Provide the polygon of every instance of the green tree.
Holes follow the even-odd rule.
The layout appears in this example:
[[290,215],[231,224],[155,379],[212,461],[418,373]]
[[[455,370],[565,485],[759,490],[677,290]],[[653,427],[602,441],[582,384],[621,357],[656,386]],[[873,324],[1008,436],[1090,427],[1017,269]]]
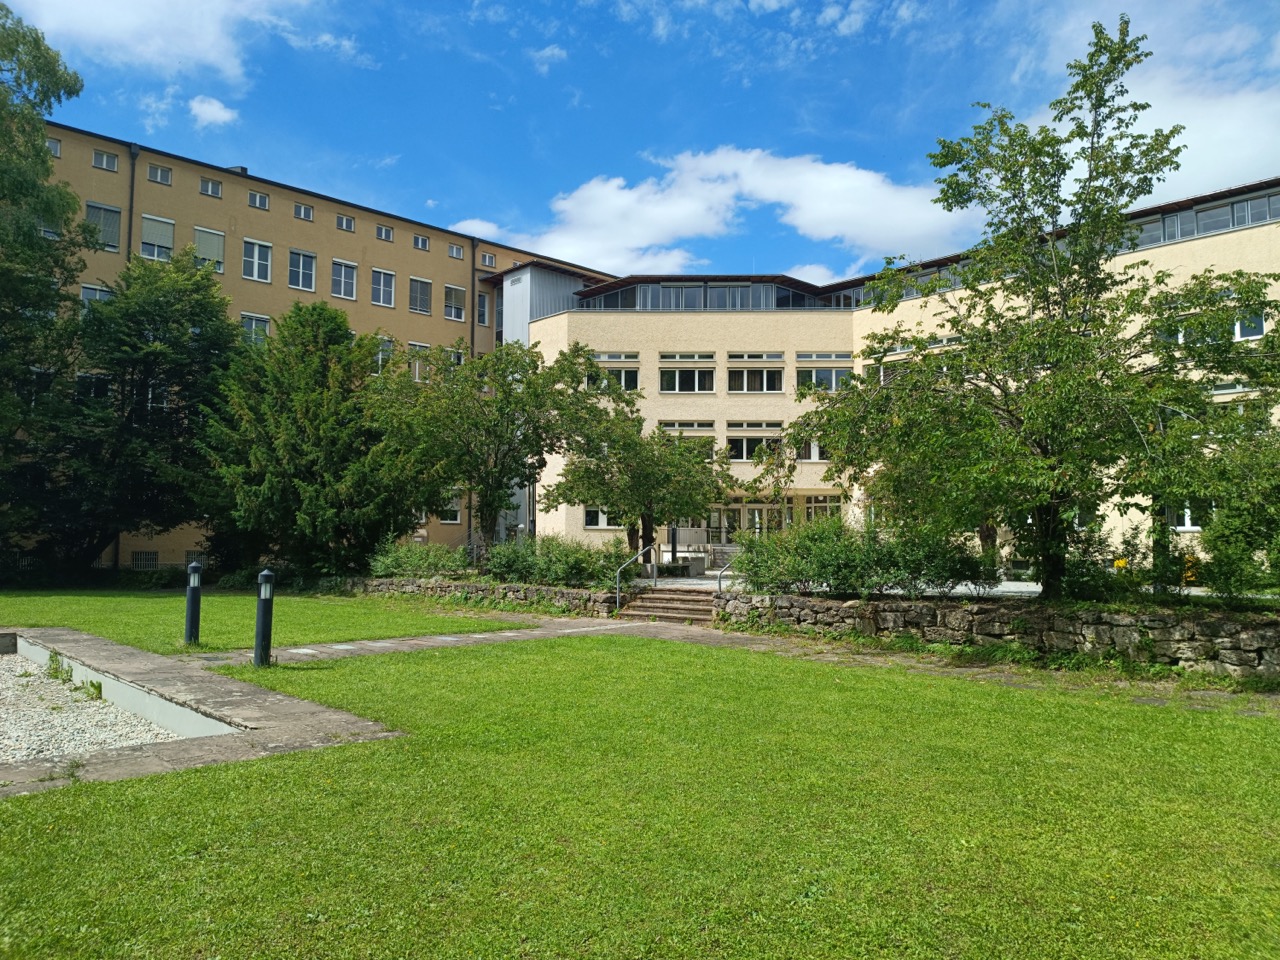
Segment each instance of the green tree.
[[476,516],[475,531],[485,544],[494,542],[501,513],[514,507],[514,491],[535,485],[547,465],[548,456],[563,453],[576,438],[588,435],[600,418],[615,407],[629,408],[631,402],[600,370],[585,347],[576,343],[547,364],[537,349],[517,342],[502,343],[492,353],[464,360],[462,341],[451,348],[440,347],[409,356],[418,382],[402,381],[400,402],[389,407],[396,429],[419,439],[419,463],[430,467],[432,478],[443,477],[468,500]]
[[44,117],[57,105],[81,92],[81,80],[45,42],[40,32],[24,24],[8,7],[0,3],[0,492],[0,543],[12,545],[29,541],[36,514],[34,507],[9,493],[22,485],[17,473],[30,458],[29,441],[43,432],[45,423],[61,409],[60,378],[66,372],[75,335],[79,298],[69,291],[84,267],[80,252],[92,243],[93,230],[79,221],[79,200],[66,185],[49,183],[54,167],[46,143]]
[[604,509],[611,520],[625,525],[631,551],[654,544],[656,527],[674,523],[683,518],[704,517],[713,503],[720,502],[735,483],[728,466],[726,449],[715,455],[711,438],[689,437],[660,430],[645,433],[643,418],[624,408],[598,422],[590,431],[572,444],[559,480],[542,491],[543,506],[548,509],[564,504],[595,505]]
[[387,430],[385,410],[396,377],[378,375],[383,359],[383,342],[374,335],[353,336],[345,314],[325,303],[297,304],[273,321],[273,335],[241,351],[233,361],[222,399],[211,416],[205,448],[217,476],[227,487],[234,504],[230,512],[240,532],[305,573],[336,575],[363,572],[381,539],[409,532],[422,512],[440,509],[441,487],[426,482],[415,453]]
[[1273,328],[1277,306],[1266,293],[1275,276],[1205,272],[1181,284],[1144,262],[1118,264],[1115,257],[1136,247],[1136,230],[1126,214],[1178,163],[1177,128],[1141,133],[1137,125],[1148,105],[1129,100],[1123,77],[1149,56],[1122,17],[1115,37],[1095,23],[1088,55],[1068,65],[1070,88],[1052,104],[1052,124],[1032,129],[998,108],[964,138],[940,141],[930,160],[943,171],[937,202],[950,211],[978,207],[987,215],[984,237],[958,265],[931,274],[890,263],[873,287],[879,310],[893,312],[912,291],[925,296],[920,322],[903,321],[869,338],[863,356],[878,363],[845,390],[826,396],[792,428],[795,435],[817,436],[833,453],[833,471],[859,482],[899,518],[959,531],[997,520],[1011,532],[1020,551],[1034,559],[1046,599],[1061,596],[1066,557],[1078,515],[1103,503],[1155,503],[1155,532],[1166,531],[1163,505],[1180,502],[1212,473],[1209,462],[1232,445],[1252,442],[1242,425],[1208,432],[1214,384],[1228,379],[1251,383],[1269,408],[1276,380],[1274,331],[1258,342],[1236,342],[1236,324],[1263,316]]
[[37,551],[73,568],[86,569],[121,531],[162,532],[201,516],[196,494],[206,465],[195,444],[202,427],[202,408],[213,400],[238,340],[238,328],[227,317],[227,300],[211,267],[200,267],[190,248],[166,263],[133,258],[110,287],[110,299],[92,302],[80,322],[75,376],[55,385],[49,395],[62,397],[55,414],[27,439],[26,456],[16,469],[18,499],[37,511],[29,530],[38,537]]

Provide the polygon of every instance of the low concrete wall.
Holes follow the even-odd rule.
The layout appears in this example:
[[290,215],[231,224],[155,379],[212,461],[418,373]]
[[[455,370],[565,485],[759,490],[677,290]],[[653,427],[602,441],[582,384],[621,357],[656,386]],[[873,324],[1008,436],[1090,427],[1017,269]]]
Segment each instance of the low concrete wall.
[[[595,617],[610,617],[615,609],[615,592],[531,585],[460,582],[438,579],[391,578],[372,578],[348,581],[353,592],[418,594],[449,598],[472,599],[479,598],[516,604],[544,603],[557,605],[574,614]],[[633,595],[623,591],[622,604],[629,602]]]
[[854,632],[873,637],[891,637],[908,632],[930,642],[961,644],[1020,643],[1041,652],[1074,652],[1103,655],[1113,652],[1134,661],[1162,663],[1237,677],[1280,675],[1280,618],[1263,616],[1168,613],[1134,615],[1091,610],[1053,611],[1031,601],[1009,600],[838,601],[814,598],[717,592],[714,602],[718,620],[736,624],[777,624]]

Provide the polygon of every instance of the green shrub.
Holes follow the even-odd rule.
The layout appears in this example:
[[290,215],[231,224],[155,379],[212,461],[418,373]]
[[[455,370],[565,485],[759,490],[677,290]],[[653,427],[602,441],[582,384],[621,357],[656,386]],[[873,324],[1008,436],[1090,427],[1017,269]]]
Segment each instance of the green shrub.
[[1255,533],[1246,517],[1239,513],[1222,510],[1218,513],[1202,532],[1201,543],[1209,556],[1198,564],[1196,571],[1197,580],[1209,589],[1216,596],[1227,599],[1234,599],[1263,590],[1275,584],[1275,578],[1268,567],[1266,554],[1255,545]]
[[[620,537],[599,548],[554,536],[536,538],[496,544],[489,549],[485,570],[489,576],[502,582],[571,587],[576,588],[614,586],[617,569],[631,556]],[[623,570],[623,584],[629,582],[640,569],[634,564]]]
[[414,578],[453,577],[466,572],[468,568],[466,548],[452,548],[440,543],[399,542],[390,537],[381,543],[370,561],[370,574],[375,577],[410,577]]

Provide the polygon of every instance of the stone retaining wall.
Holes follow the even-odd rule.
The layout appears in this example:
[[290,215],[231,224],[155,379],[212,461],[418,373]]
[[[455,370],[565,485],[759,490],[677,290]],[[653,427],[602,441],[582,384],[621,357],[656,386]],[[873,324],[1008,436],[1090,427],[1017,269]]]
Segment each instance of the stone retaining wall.
[[1103,655],[1113,652],[1135,661],[1162,663],[1237,677],[1280,674],[1280,618],[1242,614],[1231,617],[1210,614],[1162,613],[1136,615],[1089,610],[1053,611],[1031,602],[1015,600],[838,601],[814,598],[717,592],[714,603],[718,620],[739,624],[776,624],[855,632],[872,637],[891,637],[909,632],[929,642],[984,645],[1016,642],[1045,653],[1070,652]]
[[[596,617],[610,617],[615,609],[615,592],[532,585],[461,582],[438,579],[392,578],[371,578],[349,581],[348,586],[355,592],[417,594],[464,599],[480,598],[500,602],[519,604],[543,603],[556,605],[574,614]],[[632,598],[625,590],[622,595],[623,606]]]

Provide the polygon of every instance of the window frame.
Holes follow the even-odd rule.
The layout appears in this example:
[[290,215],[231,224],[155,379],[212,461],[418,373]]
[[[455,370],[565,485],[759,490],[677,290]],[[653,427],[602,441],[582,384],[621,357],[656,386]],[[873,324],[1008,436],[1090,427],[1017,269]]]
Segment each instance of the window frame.
[[[337,258],[333,258],[331,274],[331,296],[341,299],[353,301],[357,299],[358,289],[358,264]],[[351,293],[350,295],[334,291],[334,284],[341,282],[345,285],[346,273],[349,269]],[[341,281],[335,274],[339,267],[343,268],[343,277]]]
[[91,164],[94,169],[98,169],[114,173],[118,172],[118,163],[119,159],[118,154],[95,148],[92,153],[92,159]]
[[[248,206],[252,208],[266,211],[270,209],[270,195],[262,192],[250,189],[248,192]],[[256,204],[255,199],[263,201]]]
[[[583,505],[583,528],[589,530],[598,530],[623,529],[622,525],[609,522],[607,511],[603,508],[595,505]],[[590,522],[592,513],[596,513],[596,523]]]
[[46,137],[46,149],[48,149],[52,157],[59,160],[62,156],[61,151],[61,138]]
[[344,232],[355,233],[355,219],[352,215],[336,214],[336,229]]
[[482,267],[491,268],[496,268],[496,255],[491,253],[482,253],[480,256]]
[[222,199],[223,194],[222,187],[222,181],[202,176],[200,178],[199,191],[200,195],[218,199]]
[[394,227],[379,223],[375,225],[375,236],[377,240],[388,242],[394,242]]
[[464,259],[464,249],[460,244],[448,243],[448,257],[455,259]]
[[[225,232],[201,226],[193,226],[193,239],[197,252],[196,262],[201,265],[212,263],[217,274],[225,274]],[[219,260],[212,260],[199,257],[199,237],[200,233],[221,237],[223,245],[223,258]]]
[[[141,214],[142,227],[139,238],[139,254],[142,258],[162,262],[167,262],[171,261],[176,241],[176,223],[173,219],[150,214]],[[146,231],[145,223],[149,220],[155,223],[163,223],[169,225],[170,235],[170,243],[168,247],[147,242],[143,238]],[[166,255],[160,256],[158,251],[167,251]],[[146,249],[149,245],[153,250],[149,254]]]
[[[445,283],[444,318],[458,322],[466,323],[466,288],[460,287]],[[461,295],[461,305],[450,303],[449,291],[458,291]],[[453,315],[455,311],[457,315]]]
[[415,250],[426,251],[430,251],[430,240],[429,236],[420,234],[414,234],[413,241],[413,247]]
[[[379,268],[371,268],[371,287],[370,300],[371,304],[387,308],[395,308],[395,272]],[[387,294],[389,288],[389,302],[379,298]],[[388,289],[387,281],[389,277],[390,284]]]
[[115,243],[103,243],[103,250],[107,252],[118,253],[121,247],[120,238],[123,225],[123,212],[121,208],[93,201],[85,200],[85,220],[91,222],[88,211],[92,208],[115,214],[117,219],[115,237]]
[[254,345],[264,342],[270,335],[271,318],[269,316],[242,311],[240,315],[244,341],[249,344]]
[[[727,392],[738,394],[779,394],[783,392],[784,368],[756,367],[732,367],[728,369],[727,386]],[[750,384],[753,374],[760,374],[761,389],[753,389]],[[740,383],[739,387],[734,386],[735,374]],[[769,388],[770,381],[776,383],[776,389]]]
[[173,172],[172,168],[158,164],[148,163],[147,180],[150,182],[166,186],[172,186],[172,176]]
[[[716,393],[715,380],[716,368],[690,367],[668,367],[659,369],[659,392],[674,394],[712,394]],[[682,374],[692,374],[694,378],[694,387],[690,389],[681,388]],[[674,386],[670,387],[666,386],[669,376],[674,378]]]
[[[313,293],[316,292],[316,276],[318,261],[318,255],[313,252],[291,247],[289,251],[288,284],[290,289],[295,289]],[[302,275],[301,263],[305,258],[310,258],[311,272],[311,286],[301,285]],[[295,271],[299,276],[299,284],[293,283]],[[299,259],[299,266],[295,269],[295,257]]]
[[310,204],[306,204],[299,201],[294,201],[294,218],[306,222],[314,222],[314,206]]
[[[254,282],[270,284],[273,264],[272,248],[273,243],[265,241],[261,241],[245,236],[242,247],[242,278]],[[245,263],[249,261],[248,249],[251,244],[254,248],[253,263],[255,267],[254,273],[257,274],[258,268],[264,262],[260,256],[261,251],[265,249],[267,253],[265,260],[266,270],[266,279],[255,275],[249,275],[245,273]]]
[[[408,310],[412,313],[429,316],[432,314],[432,308],[433,282],[429,279],[418,277],[410,275]],[[426,301],[426,310],[415,306],[414,284],[425,285]]]

